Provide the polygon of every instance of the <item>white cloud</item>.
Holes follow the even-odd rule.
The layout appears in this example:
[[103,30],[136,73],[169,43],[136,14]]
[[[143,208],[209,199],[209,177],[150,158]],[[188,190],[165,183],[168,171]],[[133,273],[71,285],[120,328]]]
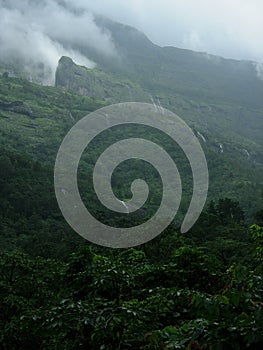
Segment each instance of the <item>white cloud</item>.
[[258,63],[258,62],[254,64],[258,78],[262,80],[263,80],[263,63]]
[[[263,22],[262,18],[263,10],[263,2],[259,0],[188,0],[98,0],[78,0],[77,3],[121,22],[125,22],[138,28],[145,32],[155,43],[162,45],[169,45],[203,51],[207,51],[209,53],[233,58],[255,60],[263,62]],[[66,0],[70,3],[74,0]]]
[[81,53],[76,47],[80,47],[84,48],[89,46],[94,47],[100,52],[104,54],[115,54],[114,45],[109,35],[96,26],[92,15],[86,11],[79,13],[75,13],[58,4],[53,0],[49,0],[39,3],[28,0],[24,0],[17,2],[12,0],[8,2],[0,1],[0,59],[6,61],[13,57],[19,57],[23,63],[26,71],[36,73],[41,68],[44,77],[42,81],[45,84],[54,84],[55,72],[59,58],[64,55],[69,56],[77,63],[89,67],[94,67],[95,64]]
[[262,0],[198,0],[66,0],[0,0],[0,59],[18,53],[29,69],[41,62],[44,63],[48,82],[53,82],[57,61],[61,55],[69,55],[78,63],[91,67],[94,64],[83,55],[83,48],[94,47],[102,54],[111,55],[117,54],[109,33],[103,32],[96,24],[90,10],[116,20],[136,27],[145,33],[154,42],[162,46],[169,45],[201,51],[220,56],[263,62],[263,23],[262,19],[263,5]]

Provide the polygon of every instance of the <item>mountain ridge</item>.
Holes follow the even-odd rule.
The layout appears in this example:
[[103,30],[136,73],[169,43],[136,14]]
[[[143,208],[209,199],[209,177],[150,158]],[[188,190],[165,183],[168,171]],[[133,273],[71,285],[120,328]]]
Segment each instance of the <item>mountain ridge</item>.
[[[261,83],[254,75],[250,86],[243,91],[243,95],[233,94],[235,98],[239,97],[239,102],[235,102],[233,98],[225,101],[223,94],[217,98],[205,93],[210,89],[206,82],[213,82],[214,77],[220,76],[220,71],[212,71],[213,75],[206,71],[204,62],[210,62],[210,67],[218,67],[217,63],[211,62],[201,54],[174,48],[161,48],[149,43],[148,48],[140,44],[140,50],[133,50],[136,45],[136,34],[133,43],[125,38],[125,29],[121,34],[121,29],[127,27],[114,23],[115,30],[121,38],[118,50],[122,50],[122,41],[130,54],[126,57],[130,64],[118,67],[119,60],[111,64],[112,57],[105,58],[101,54],[101,59],[96,68],[91,69],[76,65],[71,58],[61,57],[56,74],[56,88],[47,88],[6,76],[1,77],[0,111],[1,115],[0,121],[2,129],[1,141],[3,145],[8,141],[12,151],[18,150],[31,155],[36,159],[53,161],[56,150],[64,135],[74,123],[90,111],[90,106],[94,108],[117,102],[145,102],[169,109],[186,121],[201,142],[208,159],[211,178],[211,192],[209,198],[226,196],[239,200],[250,213],[258,208],[262,197],[263,147],[262,133],[263,127],[263,107],[253,105],[250,98],[256,90],[252,87],[255,82]],[[251,67],[241,62],[239,67],[234,67],[238,73],[240,69],[245,75],[253,72]],[[225,74],[235,66],[235,61],[231,60],[232,64],[224,60],[221,67]],[[152,47],[158,52],[157,58],[152,54],[148,61],[148,54]],[[221,80],[216,81],[217,87],[222,83],[224,88],[228,81],[221,76]],[[201,83],[198,78],[205,71],[206,73]],[[250,103],[246,104],[242,99],[244,94]],[[139,34],[140,40],[149,40],[143,35]],[[212,93],[217,96],[218,91],[215,86]],[[246,81],[238,87],[242,90]],[[254,193],[258,197],[253,204]],[[126,56],[123,50],[121,60]],[[201,73],[196,67],[203,67]],[[156,63],[159,68],[154,70]],[[236,81],[233,86],[239,86]],[[222,87],[221,92],[226,93]],[[174,73],[178,79],[174,79]],[[261,93],[259,89],[257,97]],[[17,105],[11,105],[14,101]],[[47,147],[43,146],[46,141]],[[133,34],[133,30],[128,27]]]

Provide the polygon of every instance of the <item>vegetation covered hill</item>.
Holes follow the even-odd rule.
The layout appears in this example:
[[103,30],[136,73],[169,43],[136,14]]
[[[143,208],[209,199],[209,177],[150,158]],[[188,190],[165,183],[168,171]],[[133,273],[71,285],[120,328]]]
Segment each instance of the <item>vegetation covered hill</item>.
[[[263,108],[263,102],[262,98],[263,92],[263,82],[259,77],[256,68],[256,63],[245,61],[232,60],[193,51],[180,49],[173,47],[160,47],[152,43],[145,35],[134,28],[117,23],[101,17],[96,20],[99,25],[109,30],[119,53],[119,59],[106,61],[105,57],[96,57],[96,61],[103,67],[108,70],[112,70],[129,77],[132,80],[139,81],[141,86],[154,93],[158,93],[163,92],[164,95],[178,94],[199,102],[216,102],[228,104],[237,104],[254,108]],[[94,55],[90,50],[89,54]]]
[[32,83],[22,79],[16,78],[9,78],[7,75],[0,77],[0,117],[1,123],[0,136],[0,144],[6,149],[28,155],[34,159],[53,163],[59,146],[66,133],[73,124],[79,119],[90,112],[105,105],[105,102],[71,93],[66,91],[62,91],[52,87],[46,87]]
[[[104,105],[102,101],[54,88],[35,85],[23,79],[0,77],[0,107],[1,139],[0,168],[0,243],[1,247],[0,262],[0,349],[9,349],[118,349],[212,349],[260,349],[262,344],[262,227],[254,226],[249,230],[244,220],[249,210],[243,211],[237,201],[225,198],[209,204],[192,230],[185,235],[180,235],[178,225],[181,216],[158,238],[136,249],[121,251],[97,247],[80,238],[65,222],[57,206],[53,188],[53,168],[56,152],[63,137],[72,125],[85,114]],[[261,184],[260,165],[254,160],[249,160],[241,153],[240,158],[223,157],[206,134],[207,141],[203,143],[210,169],[211,187],[210,198],[223,197],[230,193],[235,199],[237,190],[250,211],[250,219],[262,226],[262,210],[252,219],[252,213],[261,206]],[[109,144],[124,136],[123,131],[117,128],[95,140],[88,153],[84,153],[79,179],[80,188],[84,190],[83,198],[90,210],[101,219],[113,225],[134,225],[139,218],[130,216],[124,220],[103,212],[87,187],[92,163],[105,147],[102,140]],[[183,174],[185,188],[190,196],[191,180],[183,157],[175,146],[158,134],[148,135],[147,129],[137,130],[125,130],[128,134],[136,131],[138,135],[151,138],[163,145],[173,157],[176,152],[179,168]],[[114,191],[124,198],[128,195],[127,188],[118,192],[124,177],[128,184],[141,170],[137,164],[124,164],[115,175],[113,183]],[[143,174],[153,185],[154,194],[158,195],[161,190],[151,169],[145,168]],[[251,170],[243,165],[251,161]]]
[[[78,66],[69,58],[61,58],[57,72],[57,87],[44,87],[4,73],[0,78],[0,350],[36,349],[147,350],[171,349],[190,350],[226,350],[261,349],[263,342],[262,276],[263,226],[262,204],[263,188],[262,176],[263,160],[262,119],[263,112],[262,83],[257,77],[252,63],[225,60],[174,48],[161,48],[153,45],[141,32],[98,17],[97,22],[111,30],[120,56],[113,62],[95,52],[88,53],[99,65],[93,70]],[[79,168],[79,185],[82,198],[89,210],[103,222],[116,226],[133,226],[150,217],[161,199],[162,187],[158,174],[151,167],[136,161],[125,162],[115,170],[112,180],[113,190],[122,199],[130,198],[130,183],[137,177],[145,178],[150,188],[149,203],[136,215],[117,215],[101,206],[94,192],[92,184],[92,171],[97,158],[107,146],[128,136],[137,136],[152,140],[164,147],[176,162],[183,181],[184,198],[177,218],[159,237],[135,249],[111,250],[90,244],[71,230],[60,213],[53,190],[53,168],[59,145],[70,128],[83,116],[107,104],[121,101],[143,101],[165,106],[187,121],[201,142],[207,158],[210,176],[210,190],[207,205],[195,226],[185,235],[179,234],[179,226],[192,194],[192,176],[184,155],[177,145],[163,135],[146,127],[116,127],[98,136],[84,153]]]
[[[116,23],[98,16],[97,23],[111,32],[118,54],[115,59],[100,55],[91,50],[82,52],[87,54],[99,64],[96,69],[88,69],[76,65],[70,60],[66,58],[61,59],[57,70],[56,85],[86,95],[98,96],[106,100],[110,103],[128,101],[142,101],[163,106],[175,112],[191,126],[202,143],[210,162],[210,167],[212,198],[218,198],[226,195],[239,201],[250,211],[249,207],[254,205],[257,200],[262,201],[262,190],[263,140],[262,136],[263,126],[263,82],[257,74],[256,63],[251,62],[230,60],[195,52],[169,47],[162,48],[155,45],[142,33],[131,27]],[[255,184],[257,195],[248,202],[244,192],[246,187],[251,185]],[[220,177],[222,181],[220,186],[215,185]],[[214,172],[214,163],[218,163]],[[227,182],[231,182],[230,189]]]
[[[56,81],[57,86],[69,88],[87,95],[91,93],[107,99],[111,102],[128,101],[142,101],[159,104],[173,111],[204,134],[211,134],[215,144],[234,144],[241,152],[252,151],[257,153],[256,159],[262,163],[263,145],[262,133],[263,125],[263,82],[257,71],[255,62],[231,60],[196,52],[170,47],[163,48],[153,44],[144,34],[133,28],[114,22],[98,16],[97,23],[110,32],[117,50],[118,54],[115,58],[99,55],[95,51],[80,49],[99,64],[96,70],[84,70],[73,65],[71,69],[63,68],[63,59],[60,63]],[[80,76],[87,76],[81,80]]]
[[[79,119],[91,111],[103,106],[110,102],[96,100],[96,99],[75,94],[67,90],[62,90],[50,87],[44,87],[16,78],[0,77],[0,101],[0,141],[2,148],[17,153],[24,154],[31,157],[36,161],[41,161],[53,165],[59,146],[70,127]],[[217,200],[225,196],[238,200],[246,211],[246,215],[251,219],[251,215],[261,208],[262,198],[262,171],[260,147],[250,142],[246,142],[236,134],[236,138],[231,137],[226,143],[222,143],[223,147],[223,154],[220,149],[221,138],[216,140],[212,131],[203,133],[196,126],[198,119],[197,114],[192,117],[193,124],[190,124],[202,144],[207,157],[210,176],[210,187],[209,200]],[[182,176],[185,180],[186,198],[191,196],[191,179],[185,159],[178,147],[158,134],[152,134],[146,128],[139,131],[131,131],[133,135],[144,137],[154,140],[158,139],[160,144],[168,149],[172,156],[179,158],[179,171],[188,176]],[[106,146],[99,139],[93,145],[94,151],[83,156],[87,160],[95,159]],[[123,130],[117,129],[106,136],[108,144],[124,137]],[[126,164],[120,169],[121,173],[129,171],[132,165]],[[184,115],[191,114],[191,107],[190,103],[185,110]],[[151,170],[145,170],[148,175],[152,176]],[[192,104],[192,109],[195,110],[196,105]],[[161,191],[161,185],[155,187]]]

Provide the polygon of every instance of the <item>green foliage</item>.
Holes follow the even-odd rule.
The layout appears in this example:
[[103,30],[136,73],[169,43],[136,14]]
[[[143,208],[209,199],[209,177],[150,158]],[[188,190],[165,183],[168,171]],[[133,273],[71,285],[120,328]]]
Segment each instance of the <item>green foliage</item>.
[[262,209],[258,211],[257,211],[254,216],[255,219],[257,224],[261,226],[263,226],[263,209]]
[[[143,350],[171,349],[252,350],[261,349],[263,341],[262,264],[262,195],[262,83],[252,75],[250,64],[236,63],[219,59],[217,63],[198,54],[170,48],[161,49],[149,42],[145,36],[128,27],[124,29],[130,41],[118,25],[104,22],[105,26],[110,26],[126,61],[124,66],[119,60],[116,64],[101,57],[101,66],[93,70],[78,67],[64,57],[57,73],[57,85],[64,87],[71,82],[70,91],[36,85],[21,79],[0,76],[0,301],[0,350],[40,349]],[[110,250],[90,245],[71,231],[60,214],[53,191],[53,165],[58,148],[65,134],[78,119],[109,102],[137,100],[151,102],[151,94],[165,106],[182,116],[192,127],[197,137],[200,130],[205,136],[206,142],[200,139],[207,157],[211,182],[209,199],[213,199],[187,236],[176,233],[189,203],[192,181],[189,164],[185,164],[185,158],[173,142],[162,135],[145,128],[116,128],[94,140],[88,152],[82,155],[79,172],[79,186],[85,203],[96,217],[116,226],[133,225],[145,219],[155,210],[162,191],[160,180],[151,167],[141,168],[139,162],[125,162],[116,169],[112,181],[114,193],[122,199],[130,198],[130,184],[138,175],[150,181],[149,207],[140,211],[139,216],[117,217],[111,212],[104,212],[88,186],[94,162],[106,147],[127,135],[147,138],[160,144],[174,158],[182,176],[186,196],[182,202],[179,215],[163,234],[138,249]],[[256,225],[248,227],[255,212]],[[224,153],[219,153],[219,143],[224,144]],[[243,81],[247,81],[247,88],[240,88]],[[73,94],[73,89],[83,95]],[[68,70],[63,69],[63,60]]]
[[255,253],[257,261],[258,261],[261,263],[263,263],[263,227],[255,224],[250,227],[250,231],[253,239],[255,243],[256,247]]
[[219,221],[223,224],[225,224],[232,221],[237,223],[239,224],[243,223],[244,219],[244,212],[240,207],[238,202],[233,201],[228,198],[224,198],[226,199],[220,199],[216,207],[216,210]]
[[[0,168],[1,246],[4,251],[12,251],[12,253],[2,253],[0,257],[0,348],[7,349],[110,349],[205,349],[257,349],[262,341],[262,280],[259,274],[261,270],[258,249],[261,245],[262,228],[255,225],[251,228],[256,247],[257,259],[253,260],[252,245],[244,235],[243,244],[234,239],[238,232],[246,231],[241,215],[242,211],[235,201],[225,199],[211,204],[197,225],[188,237],[177,234],[172,224],[161,236],[137,249],[113,251],[88,245],[71,232],[59,213],[52,189],[52,170],[49,166],[6,151],[0,157]],[[202,233],[203,239],[210,238],[202,247],[195,247]],[[239,264],[246,253],[247,257],[246,267]],[[30,255],[14,251],[18,247]],[[237,262],[227,270],[229,262]],[[212,240],[210,230],[217,234]]]
[[263,340],[262,335],[263,314],[261,296],[262,286],[262,278],[247,267],[233,264],[227,271],[219,272],[218,263],[212,255],[204,255],[200,250],[189,247],[181,247],[174,252],[169,263],[161,265],[150,263],[142,250],[131,249],[106,256],[97,254],[88,247],[83,246],[80,250],[72,254],[66,262],[62,263],[54,260],[30,257],[22,253],[1,254],[0,261],[1,285],[1,314],[0,323],[1,331],[0,344],[3,349],[22,349],[26,348],[57,349],[170,349],[259,349]]
[[[46,87],[33,84],[21,79],[0,77],[0,147],[5,152],[6,150],[28,156],[36,161],[52,165],[55,160],[56,153],[63,138],[72,125],[80,118],[92,111],[109,103],[104,101],[97,100],[91,97],[78,95],[66,90],[62,90],[52,87]],[[253,145],[250,139],[242,137],[236,131],[234,135],[228,134],[230,130],[234,130],[234,126],[228,126],[224,121],[225,110],[218,107],[212,112],[204,111],[197,102],[186,101],[178,95],[175,101],[166,107],[173,109],[191,125],[196,134],[199,130],[206,136],[206,142],[202,144],[207,157],[210,177],[210,186],[209,199],[218,200],[223,197],[228,197],[240,203],[246,212],[246,220],[252,223],[252,215],[260,209],[262,198],[262,169],[260,157],[262,150],[252,134]],[[89,164],[93,162],[94,155],[98,154],[97,150],[104,150],[106,146],[126,136],[147,138],[159,144],[167,150],[178,166],[183,182],[184,197],[179,216],[180,221],[187,208],[192,188],[192,182],[189,165],[184,157],[183,152],[163,134],[144,128],[128,128],[117,130],[104,134],[105,141],[100,137],[95,141],[92,148],[87,150],[87,155],[83,154],[84,171],[91,170]],[[115,187],[119,188],[120,183],[126,175],[128,169],[130,176],[134,174],[138,167],[128,161],[116,170]],[[157,184],[158,176],[149,168],[145,170],[145,174],[157,191],[149,191],[156,203],[156,196],[161,193],[161,183]],[[205,118],[208,124],[220,120],[220,130],[212,125],[203,131],[199,121],[203,123]],[[235,107],[229,107],[226,116],[232,116],[237,113]],[[222,155],[218,150],[218,141],[224,144],[225,151]],[[244,149],[250,149],[250,158],[244,153]],[[256,120],[251,124],[259,123],[261,117],[257,116]],[[127,197],[127,192],[122,191],[121,196]],[[253,129],[260,130],[260,124]],[[227,140],[221,140],[223,134]],[[193,123],[192,115],[196,115]],[[244,116],[249,112],[244,111]],[[86,200],[90,202],[91,197]]]
[[35,160],[47,163],[53,162],[59,146],[64,136],[71,126],[79,119],[90,112],[105,105],[105,102],[100,101],[90,97],[86,97],[57,89],[53,87],[46,87],[31,83],[21,79],[15,78],[5,78],[0,76],[0,144],[1,148],[7,150],[29,156]]
[[43,165],[39,162],[33,161],[28,157],[19,155],[4,151],[0,149],[0,239],[1,251],[9,251],[20,249],[28,253],[33,256],[52,257],[57,257],[62,258],[72,252],[81,241],[71,230],[63,219],[58,207],[53,188],[53,169],[47,165]]

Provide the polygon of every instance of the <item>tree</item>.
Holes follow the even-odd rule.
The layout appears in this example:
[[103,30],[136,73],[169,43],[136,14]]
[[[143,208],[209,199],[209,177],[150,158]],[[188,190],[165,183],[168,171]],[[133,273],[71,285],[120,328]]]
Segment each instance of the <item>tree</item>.
[[251,226],[250,229],[251,234],[256,246],[255,249],[255,256],[257,261],[262,264],[263,260],[263,227],[255,224]]
[[238,202],[234,201],[233,200],[228,198],[223,198],[225,199],[219,199],[218,203],[216,207],[217,214],[222,224],[226,224],[229,223],[234,222],[238,224],[243,224],[244,220],[244,212],[241,208]]

